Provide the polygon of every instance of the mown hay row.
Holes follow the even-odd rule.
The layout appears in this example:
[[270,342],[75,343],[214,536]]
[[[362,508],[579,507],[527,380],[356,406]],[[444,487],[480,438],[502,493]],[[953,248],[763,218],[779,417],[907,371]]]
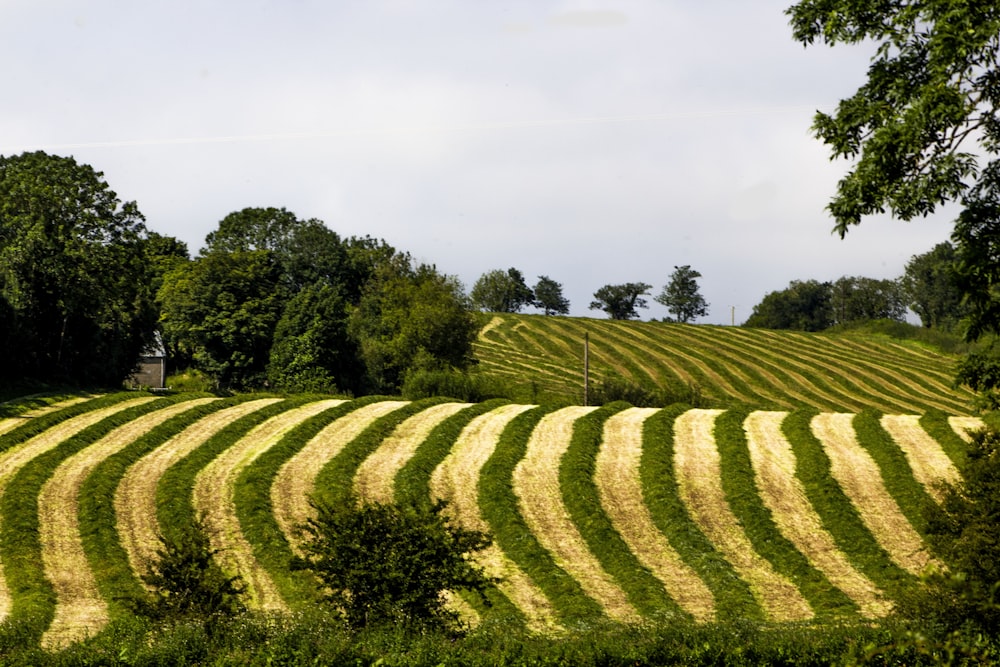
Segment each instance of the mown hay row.
[[659,411],[654,408],[630,408],[612,416],[605,422],[602,442],[595,461],[595,480],[602,504],[614,527],[640,562],[656,576],[680,607],[701,623],[713,620],[715,613],[714,596],[694,570],[684,562],[656,526],[644,501],[640,479],[643,433],[642,426],[646,419]]
[[855,415],[842,413],[822,413],[812,418],[811,429],[816,438],[820,440],[831,462],[831,473],[850,500],[868,529],[897,565],[912,574],[917,575],[933,562],[920,536],[903,514],[887,490],[877,464],[858,442],[853,426]]
[[781,431],[782,423],[789,413],[756,411],[750,414],[744,422],[748,449],[761,499],[771,512],[773,519],[782,533],[828,580],[851,598],[863,616],[870,618],[885,616],[892,606],[873,582],[857,570],[838,547],[809,501],[804,488],[795,473],[796,461],[790,444]]
[[24,412],[13,417],[8,417],[0,420],[0,436],[15,429],[31,420],[57,411],[64,408],[79,404],[91,399],[91,396],[74,396],[74,397],[31,410]]
[[108,621],[107,603],[100,594],[84,549],[78,514],[79,490],[85,479],[97,465],[171,417],[198,406],[219,399],[201,398],[170,405],[137,418],[118,428],[63,461],[43,487],[39,496],[39,535],[42,549],[41,555],[46,578],[52,583],[56,596],[55,615],[41,642],[44,647],[55,648],[65,646],[100,630]]
[[574,421],[596,408],[571,406],[546,415],[539,422],[528,441],[525,456],[514,468],[512,479],[522,516],[538,540],[552,555],[557,565],[575,578],[586,593],[601,604],[606,614],[615,621],[636,622],[641,618],[621,589],[594,557],[562,502],[559,474],[559,463],[571,440]]
[[973,417],[951,416],[948,420],[949,424],[956,433],[966,442],[971,442],[970,431],[980,430],[984,427],[984,423],[981,419]]
[[471,405],[466,403],[444,403],[432,406],[405,420],[360,465],[354,479],[354,489],[359,498],[372,502],[388,504],[394,502],[394,480],[396,475],[412,457],[421,443],[425,440],[433,429],[442,421]]
[[294,552],[301,556],[299,529],[313,514],[310,502],[316,479],[323,465],[336,456],[346,445],[360,434],[372,421],[406,405],[405,401],[382,401],[361,407],[327,425],[279,469],[271,488],[272,507],[278,524]]
[[[431,496],[449,503],[449,515],[466,529],[487,532],[489,527],[481,512],[478,498],[479,480],[483,466],[493,453],[502,432],[512,419],[534,407],[529,405],[504,405],[469,422],[456,440],[450,453],[434,470],[430,479]],[[525,572],[519,568],[494,542],[481,553],[476,555],[476,559],[488,576],[500,579],[499,588],[523,612],[528,627],[537,632],[547,632],[558,628],[551,603]]]
[[958,470],[939,443],[921,427],[919,415],[883,415],[880,421],[881,425],[890,435],[899,448],[903,451],[914,477],[938,503],[942,502],[945,486],[953,486],[960,482],[961,478]]
[[702,531],[733,566],[741,578],[749,584],[754,596],[770,618],[781,621],[804,620],[812,618],[814,612],[794,584],[776,572],[771,564],[757,553],[744,533],[725,496],[721,482],[720,457],[714,443],[713,430],[715,421],[722,411],[694,409],[680,415],[675,422],[674,462],[679,493],[688,510]]
[[254,557],[252,547],[243,535],[233,498],[233,485],[242,470],[299,424],[310,418],[345,401],[338,399],[328,399],[299,406],[272,417],[255,427],[211,462],[196,476],[193,494],[194,507],[201,516],[212,547],[218,551],[216,558],[225,570],[243,577],[251,606],[264,611],[288,611],[287,606],[267,572]]

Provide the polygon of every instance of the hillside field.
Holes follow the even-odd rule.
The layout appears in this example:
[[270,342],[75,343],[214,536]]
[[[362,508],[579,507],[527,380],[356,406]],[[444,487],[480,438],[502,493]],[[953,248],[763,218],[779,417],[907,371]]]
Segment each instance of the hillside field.
[[[947,389],[945,362],[939,355],[890,343],[865,344],[800,336],[734,331],[725,342],[718,328],[637,326],[631,339],[610,323],[587,322],[597,363],[628,372],[701,381],[705,395],[719,391],[705,379],[716,376],[757,406],[637,408],[620,403],[599,407],[517,404],[502,399],[473,404],[444,399],[409,401],[379,397],[152,395],[136,392],[14,401],[0,406],[0,619],[34,629],[33,640],[54,649],[98,632],[117,616],[130,613],[122,599],[140,594],[160,533],[171,536],[201,517],[224,568],[245,578],[250,608],[284,614],[316,604],[318,587],[308,574],[288,567],[302,540],[298,528],[311,513],[311,494],[336,503],[353,491],[366,499],[417,502],[445,499],[455,522],[492,533],[494,545],[478,556],[487,573],[501,578],[487,607],[474,598],[454,600],[470,623],[512,623],[553,635],[610,621],[687,619],[699,623],[732,619],[808,622],[875,619],[886,615],[924,569],[942,565],[924,541],[920,506],[938,500],[941,484],[958,479],[966,430],[977,426],[960,393]],[[511,373],[547,372],[563,378],[561,365],[541,366],[542,350],[572,347],[574,325],[563,319],[504,318],[482,334],[494,346],[520,335],[524,354],[510,360]],[[775,349],[784,346],[798,355],[783,367]],[[679,353],[654,357],[647,351],[668,345]],[[677,339],[657,343],[660,327]]]

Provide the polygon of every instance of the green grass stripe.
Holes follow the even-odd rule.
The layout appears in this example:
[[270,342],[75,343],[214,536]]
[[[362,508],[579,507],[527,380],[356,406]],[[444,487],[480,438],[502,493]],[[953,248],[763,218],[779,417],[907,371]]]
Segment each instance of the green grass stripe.
[[858,614],[858,607],[844,592],[832,585],[825,575],[813,566],[805,556],[780,531],[769,508],[762,501],[749,454],[744,426],[749,410],[730,410],[717,417],[714,434],[720,459],[722,485],[728,502],[755,550],[773,565],[775,571],[792,581],[809,603],[819,619]]
[[0,454],[28,440],[62,424],[73,418],[81,416],[89,412],[98,410],[148,394],[120,392],[86,400],[31,419],[0,436]]
[[[216,457],[235,443],[251,429],[270,418],[288,410],[312,401],[312,395],[287,398],[261,408],[241,417],[217,432],[197,448],[165,471],[157,484],[157,520],[162,534],[169,539],[177,539],[183,535],[183,531],[200,519],[194,507],[193,492],[196,475]],[[267,395],[255,395],[254,399],[267,398]]]
[[[54,615],[56,595],[44,572],[39,531],[39,496],[42,487],[62,461],[114,429],[137,417],[157,409],[164,403],[164,399],[154,399],[132,407],[126,407],[77,432],[57,445],[35,456],[18,470],[10,479],[0,499],[0,516],[4,517],[0,531],[0,551],[3,555],[5,576],[11,596],[10,618],[14,623],[26,621],[41,631],[48,627]],[[110,400],[111,405],[127,405],[129,400],[137,398],[137,394],[125,394],[124,399]]]
[[483,467],[479,483],[478,498],[483,518],[489,525],[495,544],[531,578],[552,603],[560,624],[568,628],[583,628],[602,621],[604,617],[600,605],[584,593],[579,583],[557,565],[551,554],[543,548],[529,528],[520,512],[518,500],[512,489],[513,470],[525,454],[528,441],[536,425],[544,416],[558,408],[542,406],[520,414],[507,425],[497,443],[495,450]]
[[948,421],[949,415],[939,410],[932,410],[923,414],[920,418],[920,426],[933,438],[937,441],[959,471],[963,471],[968,463],[968,444],[957,434]]
[[16,429],[39,417],[94,398],[91,394],[74,393],[70,394],[36,395],[0,404],[0,435]]
[[661,582],[646,568],[642,565],[613,526],[602,505],[594,478],[596,457],[603,438],[603,425],[608,418],[629,406],[618,401],[578,418],[574,424],[572,440],[560,463],[559,478],[563,502],[570,516],[590,550],[602,566],[621,586],[631,604],[644,616],[651,619],[661,619],[680,616],[689,617],[669,595]]
[[881,414],[873,411],[867,411],[856,416],[853,421],[859,444],[872,456],[879,468],[887,490],[909,522],[919,534],[923,535],[926,530],[926,519],[924,515],[924,508],[931,506],[934,501],[923,485],[914,476],[904,453],[880,424]]
[[732,566],[707,538],[690,515],[680,497],[674,470],[674,422],[678,416],[687,410],[687,406],[677,405],[665,409],[646,419],[643,431],[643,450],[641,462],[641,480],[646,504],[656,525],[685,563],[689,565],[706,584],[714,596],[716,605],[716,618],[720,621],[743,619],[754,621],[764,621],[764,612],[754,598],[747,583],[740,579]]
[[852,564],[892,599],[898,599],[916,584],[917,579],[895,564],[863,522],[857,510],[831,474],[831,462],[822,445],[810,429],[810,423],[817,411],[801,410],[789,414],[782,423],[782,431],[791,445],[796,461],[795,474],[802,483],[810,503],[819,516],[825,529],[830,533],[838,547]]
[[[187,427],[214,412],[242,401],[249,396],[219,400],[196,406],[158,425],[117,453],[103,460],[86,479],[81,486],[79,498],[79,512],[82,540],[98,589],[109,607],[109,614],[112,619],[132,616],[126,600],[145,597],[146,591],[137,574],[131,567],[127,554],[121,545],[113,500],[116,488],[130,465]],[[206,396],[199,394],[187,394],[182,397],[188,399]]]

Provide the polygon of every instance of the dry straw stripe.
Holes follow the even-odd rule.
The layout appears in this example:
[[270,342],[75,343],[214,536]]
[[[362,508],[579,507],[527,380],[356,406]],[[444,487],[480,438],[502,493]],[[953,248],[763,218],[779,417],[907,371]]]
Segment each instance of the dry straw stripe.
[[937,503],[943,502],[944,485],[954,485],[962,481],[959,472],[940,444],[925,431],[919,423],[920,417],[916,415],[884,415],[881,419],[882,426],[904,453],[915,479],[922,484]]
[[53,621],[41,640],[44,648],[59,648],[98,632],[108,621],[107,604],[100,594],[88,561],[80,532],[78,511],[80,487],[96,466],[166,420],[195,407],[218,399],[202,398],[171,405],[137,418],[120,427],[68,458],[56,468],[52,476],[43,486],[39,495],[39,531],[42,561],[46,577],[51,583],[57,597]]
[[894,562],[908,572],[917,575],[933,562],[917,532],[907,520],[885,486],[877,464],[858,442],[853,425],[855,415],[842,413],[822,413],[813,418],[810,430],[821,443],[831,463],[831,473],[858,512],[865,525]]
[[969,432],[984,428],[985,424],[981,419],[973,417],[952,416],[947,419],[950,426],[961,438],[967,442],[971,442],[971,438]]
[[[127,401],[124,401],[102,409],[90,411],[63,421],[49,429],[3,452],[0,456],[0,496],[4,491],[8,482],[20,469],[34,458],[54,448],[76,434],[108,417],[124,410],[154,400],[154,397],[142,397]],[[7,617],[10,612],[12,602],[11,595],[2,572],[4,566],[0,561],[0,621]]]
[[218,550],[217,559],[225,570],[240,575],[244,581],[252,605],[263,611],[287,611],[287,607],[270,576],[253,555],[253,548],[243,535],[233,497],[233,487],[240,472],[302,422],[344,402],[338,399],[328,399],[307,404],[271,417],[255,427],[213,460],[196,475],[193,493],[194,507],[203,519],[212,548]]
[[744,424],[748,448],[757,486],[762,500],[769,510],[781,533],[832,583],[852,599],[863,616],[873,618],[885,616],[892,607],[874,583],[854,568],[844,553],[839,550],[833,538],[823,525],[821,519],[808,500],[804,487],[795,475],[796,460],[791,445],[781,431],[781,425],[788,413],[759,411],[749,414]]
[[394,501],[394,478],[413,456],[419,446],[436,426],[449,417],[473,404],[465,403],[442,403],[427,408],[403,421],[360,465],[354,479],[355,492],[359,497],[368,501],[388,504]]
[[[449,502],[449,513],[462,526],[471,530],[488,532],[490,527],[480,512],[478,498],[478,484],[481,470],[494,451],[499,438],[505,427],[518,415],[535,407],[530,405],[506,405],[472,419],[462,431],[449,454],[434,470],[430,479],[431,496]],[[498,588],[525,614],[529,628],[537,632],[549,632],[558,628],[551,603],[534,582],[494,544],[477,555],[477,560],[488,576],[502,578]]]
[[641,618],[614,579],[605,571],[589,549],[572,520],[562,500],[559,478],[559,464],[571,441],[574,422],[580,417],[595,409],[591,407],[572,406],[544,415],[528,439],[526,455],[515,467],[513,473],[513,486],[522,515],[541,545],[551,553],[557,565],[576,579],[584,591],[601,605],[608,616],[617,621],[636,622]]
[[12,417],[0,419],[0,435],[7,433],[26,423],[30,420],[91,399],[93,397],[87,396],[79,397],[79,396],[55,403]]
[[682,413],[675,422],[674,462],[679,494],[692,517],[708,538],[732,565],[741,578],[747,582],[755,598],[770,618],[781,621],[805,620],[813,617],[811,608],[794,584],[774,570],[770,563],[755,551],[728,503],[721,482],[721,464],[713,433],[715,420],[723,411],[696,409]]
[[292,549],[297,555],[302,555],[299,545],[301,537],[298,528],[313,516],[310,500],[316,478],[323,466],[333,458],[375,420],[408,404],[404,401],[383,401],[363,406],[332,422],[315,435],[302,449],[279,469],[271,488],[271,497],[275,518]]
[[640,562],[658,578],[680,607],[700,622],[710,622],[715,616],[714,598],[710,590],[691,567],[685,563],[656,526],[644,501],[640,479],[643,423],[648,418],[660,410],[656,408],[631,408],[612,415],[605,423],[602,441],[595,462],[595,481],[602,504],[616,530]]

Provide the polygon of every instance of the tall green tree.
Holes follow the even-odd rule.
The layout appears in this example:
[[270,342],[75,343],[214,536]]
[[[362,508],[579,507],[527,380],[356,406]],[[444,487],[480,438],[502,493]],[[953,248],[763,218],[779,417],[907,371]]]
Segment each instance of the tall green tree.
[[906,301],[902,287],[898,281],[886,279],[875,279],[859,276],[853,277],[843,276],[831,285],[831,302],[834,324],[845,324],[855,322],[882,319],[905,321]]
[[951,329],[965,316],[966,311],[958,281],[958,257],[954,246],[948,242],[938,243],[932,250],[925,253],[912,256],[906,265],[901,282],[911,309],[921,318],[922,325],[928,328]]
[[471,291],[470,296],[474,306],[487,312],[515,313],[520,311],[523,307],[533,304],[535,299],[534,293],[527,285],[521,272],[515,268],[510,268],[506,271],[500,270],[492,270],[482,275],[476,282]]
[[702,275],[688,265],[676,266],[668,284],[664,286],[663,291],[653,299],[665,306],[677,322],[686,323],[697,317],[707,316],[708,312],[708,303],[700,293],[697,280]]
[[791,281],[786,289],[767,293],[759,304],[755,305],[751,315],[743,325],[749,327],[775,329],[788,329],[806,331],[819,331],[827,328],[833,324],[833,312],[831,300],[831,282],[806,281]]
[[570,303],[563,295],[563,288],[561,284],[547,276],[539,276],[538,281],[533,289],[535,297],[535,306],[542,309],[545,315],[564,315],[569,313]]
[[70,158],[36,152],[0,157],[0,312],[3,316],[0,332],[7,353],[0,367],[0,381],[51,380],[116,385],[131,373],[143,348],[152,340],[156,317],[150,285],[150,271],[145,257],[147,233],[142,215],[134,202],[121,202],[99,172]]
[[588,308],[593,309],[600,309],[609,315],[611,319],[620,320],[634,319],[638,317],[637,308],[648,308],[646,300],[641,297],[647,294],[652,285],[641,283],[609,284],[601,287],[594,294],[594,299]]

